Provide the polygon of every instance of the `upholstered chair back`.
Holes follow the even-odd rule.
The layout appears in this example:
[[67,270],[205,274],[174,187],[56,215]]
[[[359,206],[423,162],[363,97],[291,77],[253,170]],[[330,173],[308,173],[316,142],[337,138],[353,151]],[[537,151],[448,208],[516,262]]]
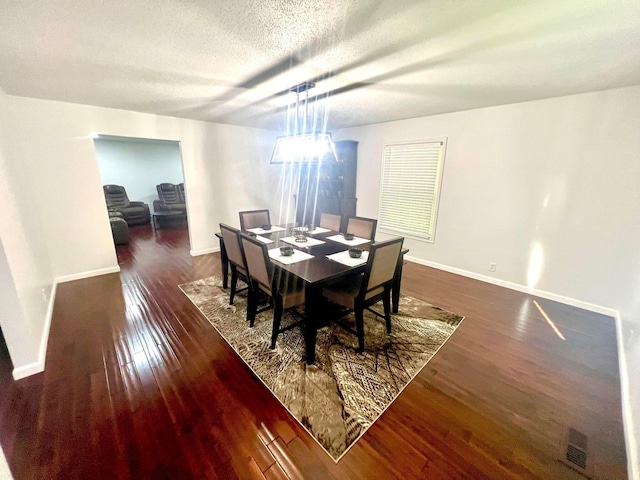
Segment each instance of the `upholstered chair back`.
[[375,232],[377,223],[378,220],[361,217],[350,217],[348,220],[346,231],[353,234],[358,237],[373,240],[375,236]]
[[106,201],[108,207],[129,207],[130,203],[125,188],[121,186],[117,185],[104,185],[103,189]]
[[239,230],[224,224],[220,223],[220,227],[226,252],[229,260],[236,265],[242,267],[244,270],[244,263],[240,244],[240,240],[238,236]]
[[341,215],[326,213],[321,213],[319,226],[325,228],[338,232],[340,231],[341,225]]
[[394,276],[395,271],[403,243],[403,238],[372,244],[368,261],[370,265],[370,271],[365,289],[366,291],[370,291],[392,280]]
[[177,185],[169,183],[162,183],[156,186],[159,199],[165,203],[169,204],[174,203],[183,203],[180,197]]
[[266,246],[260,242],[245,235],[241,235],[241,242],[248,271],[250,277],[257,281],[260,287],[266,292],[271,294],[271,281],[270,270],[268,266],[268,256]]
[[240,226],[243,231],[254,228],[258,228],[264,225],[270,224],[270,215],[268,209],[261,210],[245,211],[239,212]]

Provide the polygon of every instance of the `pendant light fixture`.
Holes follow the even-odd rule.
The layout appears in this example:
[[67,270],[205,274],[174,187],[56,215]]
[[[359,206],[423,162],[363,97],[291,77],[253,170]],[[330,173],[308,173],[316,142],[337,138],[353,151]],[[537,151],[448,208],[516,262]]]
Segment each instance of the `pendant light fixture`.
[[[306,163],[315,163],[327,161],[332,162],[338,162],[335,146],[330,133],[326,131],[326,122],[323,115],[322,121],[318,122],[318,97],[309,99],[309,90],[316,86],[314,82],[304,82],[289,89],[289,93],[295,93],[295,102],[293,106],[289,106],[287,114],[287,128],[288,134],[277,138],[276,143],[271,159],[271,164]],[[322,129],[318,128],[318,123],[322,123]],[[304,94],[302,100],[300,94]]]

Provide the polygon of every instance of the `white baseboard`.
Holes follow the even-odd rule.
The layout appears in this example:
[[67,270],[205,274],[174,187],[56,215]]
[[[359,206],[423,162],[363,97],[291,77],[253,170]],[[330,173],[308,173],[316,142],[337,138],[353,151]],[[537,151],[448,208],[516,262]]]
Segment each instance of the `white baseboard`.
[[634,425],[632,413],[632,405],[629,384],[629,375],[623,336],[621,319],[620,315],[616,315],[616,332],[621,388],[622,412],[627,458],[629,479],[640,478],[640,446],[638,443],[637,436],[640,432],[634,432]]
[[511,282],[464,270],[409,256],[404,256],[405,260],[463,276],[485,282],[543,298],[597,313],[617,318],[620,314],[617,310],[552,293]]
[[45,370],[46,355],[49,333],[52,320],[53,311],[57,289],[58,282],[54,281],[48,304],[44,328],[41,338],[38,355],[38,361],[21,367],[16,368],[11,372],[15,381],[41,372]]
[[211,253],[215,253],[220,251],[220,247],[215,247],[211,248],[196,250],[190,250],[190,255],[196,257],[194,256],[198,256]]
[[120,266],[115,266],[113,267],[109,267],[97,270],[89,271],[63,276],[57,277],[55,281],[58,283],[63,283],[102,275],[120,272]]
[[54,281],[49,301],[38,353],[38,361],[16,368],[11,372],[15,381],[44,371],[45,367],[47,346],[57,290],[57,284],[106,274],[117,273],[121,270],[119,266],[115,266],[102,269],[75,274],[57,277]]

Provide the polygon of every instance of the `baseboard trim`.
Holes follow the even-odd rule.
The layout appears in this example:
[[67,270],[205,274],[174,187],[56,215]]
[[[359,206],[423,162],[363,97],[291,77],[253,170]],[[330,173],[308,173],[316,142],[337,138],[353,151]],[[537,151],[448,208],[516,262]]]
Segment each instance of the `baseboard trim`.
[[190,255],[195,257],[196,256],[204,255],[206,254],[219,252],[220,251],[220,247],[215,247],[211,248],[196,250],[190,250]]
[[41,372],[45,370],[46,355],[48,340],[53,313],[57,288],[57,281],[54,281],[48,304],[45,323],[40,343],[38,357],[38,361],[21,367],[15,368],[11,373],[15,381]]
[[632,405],[629,384],[629,375],[624,346],[624,342],[622,328],[622,321],[619,313],[615,318],[618,355],[621,389],[623,427],[624,431],[627,456],[629,479],[640,478],[640,445],[638,444],[637,437],[638,432],[634,432],[634,425],[632,413]]
[[56,277],[56,283],[63,283],[102,275],[120,272],[120,266],[115,266],[96,270],[83,272],[64,276]]
[[19,380],[35,374],[43,372],[45,368],[46,354],[50,329],[58,284],[106,274],[116,273],[120,272],[120,266],[115,266],[102,269],[64,276],[56,277],[53,284],[51,294],[49,299],[45,321],[40,343],[37,361],[20,367],[14,368],[12,374],[14,380]]
[[463,276],[528,294],[543,298],[597,313],[613,317],[615,319],[619,314],[617,310],[568,297],[537,289],[515,283],[460,269],[410,256],[404,256],[405,260],[422,265],[434,268]]

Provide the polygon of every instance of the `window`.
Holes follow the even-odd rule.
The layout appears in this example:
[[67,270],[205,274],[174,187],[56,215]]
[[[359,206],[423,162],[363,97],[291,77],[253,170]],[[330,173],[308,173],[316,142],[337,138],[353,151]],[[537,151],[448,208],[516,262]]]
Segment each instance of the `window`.
[[440,185],[442,176],[446,139],[408,143],[385,144],[383,155],[382,182],[379,217],[379,230],[426,240],[430,242],[434,240]]

